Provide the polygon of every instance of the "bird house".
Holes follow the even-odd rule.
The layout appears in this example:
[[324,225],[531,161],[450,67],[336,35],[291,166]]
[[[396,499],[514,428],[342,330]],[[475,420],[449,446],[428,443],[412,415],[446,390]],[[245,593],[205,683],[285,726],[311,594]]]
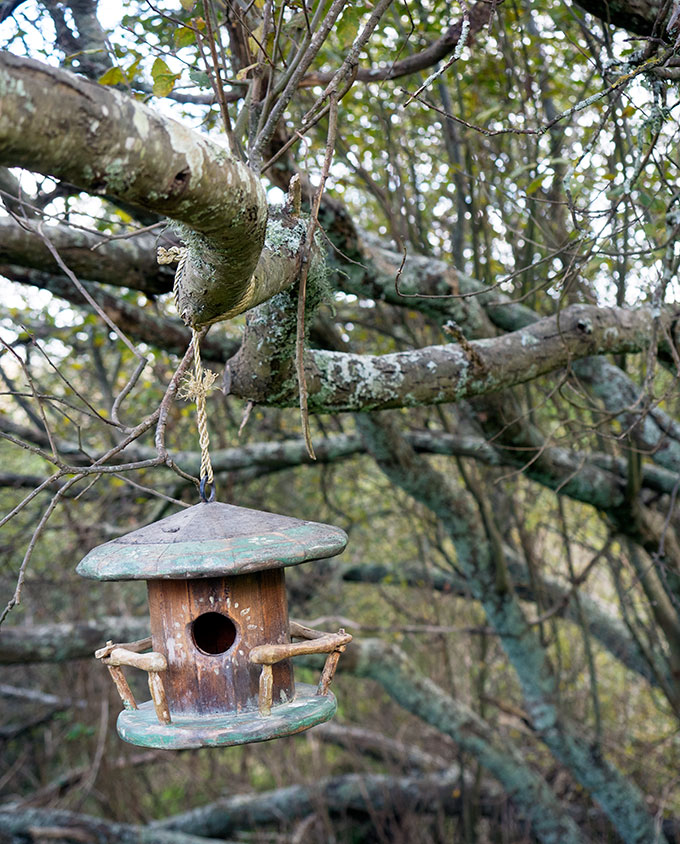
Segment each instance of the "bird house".
[[[352,638],[342,630],[335,634],[326,634],[289,621],[285,588],[285,567],[340,554],[348,537],[340,528],[215,502],[204,502],[95,548],[78,564],[78,574],[99,580],[146,580],[152,637],[126,645],[109,643],[95,653],[107,666],[125,705],[117,724],[120,737],[133,744],[171,749],[238,744],[271,739],[299,732],[331,718],[337,705],[329,687],[340,654]],[[328,655],[318,686],[295,683],[292,656],[321,652]],[[126,665],[147,671],[151,700],[137,705],[122,668]]]

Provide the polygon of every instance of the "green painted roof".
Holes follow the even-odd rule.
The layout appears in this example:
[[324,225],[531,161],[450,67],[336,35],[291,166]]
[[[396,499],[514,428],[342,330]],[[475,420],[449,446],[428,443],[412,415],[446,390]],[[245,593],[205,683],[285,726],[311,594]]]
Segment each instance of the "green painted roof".
[[199,504],[92,549],[78,565],[77,572],[83,576],[100,580],[184,579],[230,575],[299,564],[306,561],[334,556],[344,550],[348,539],[345,532],[337,527],[244,508],[228,504],[214,502]]

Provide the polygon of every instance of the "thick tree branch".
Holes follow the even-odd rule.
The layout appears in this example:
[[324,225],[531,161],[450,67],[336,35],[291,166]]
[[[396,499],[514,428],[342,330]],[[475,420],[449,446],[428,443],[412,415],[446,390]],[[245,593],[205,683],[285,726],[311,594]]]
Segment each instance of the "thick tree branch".
[[179,284],[178,305],[184,321],[192,325],[205,324],[234,315],[265,301],[295,280],[304,225],[298,233],[295,222],[278,221],[270,232],[271,248],[263,250],[268,210],[263,189],[253,172],[211,141],[113,89],[89,83],[70,73],[4,52],[0,56],[0,88],[3,92],[3,107],[0,116],[0,164],[23,167],[60,178],[96,194],[106,194],[166,216],[179,223],[188,249]]
[[[148,618],[105,617],[100,620],[44,625],[4,627],[0,643],[0,664],[24,664],[36,662],[58,662],[89,657],[107,639],[122,638],[130,641],[148,636]],[[654,654],[655,664],[651,665],[630,635],[625,625],[610,608],[581,590],[580,599],[590,632],[612,656],[627,668],[656,686],[660,679],[672,683],[661,655]],[[388,566],[377,563],[351,564],[335,561],[331,566],[333,574],[348,582],[399,584],[415,588],[430,588],[443,593],[469,598],[470,588],[466,580],[453,572],[413,565]],[[523,601],[536,602],[539,596],[549,605],[559,608],[556,614],[576,623],[580,622],[573,600],[573,591],[569,584],[546,575],[539,575],[538,580],[532,584],[527,567],[507,548],[506,560],[516,591]]]
[[[315,412],[362,411],[453,402],[517,385],[562,368],[574,361],[591,355],[639,351],[648,348],[655,318],[650,308],[643,307],[633,310],[572,304],[555,317],[548,317],[506,336],[469,342],[463,345],[431,346],[412,351],[376,356],[317,350],[309,352],[306,357],[309,410]],[[229,363],[231,393],[241,398],[291,407],[297,400],[297,388],[288,368],[278,369],[266,361],[269,377],[258,359],[258,337],[244,341],[238,356]],[[668,330],[677,314],[671,308],[661,316]]]
[[375,731],[329,721],[316,727],[314,731],[314,737],[350,750],[383,761],[388,759],[404,768],[411,768],[415,771],[422,770],[444,770],[450,766],[450,760],[445,759],[443,755],[435,755],[422,750],[415,745],[405,743]]
[[[137,341],[147,343],[177,355],[183,355],[191,341],[191,331],[179,321],[156,315],[152,311],[135,305],[118,296],[114,296],[97,285],[82,281],[82,286],[107,316],[126,334]],[[13,281],[45,289],[57,296],[74,304],[91,310],[90,305],[67,277],[0,263],[0,274]],[[202,343],[201,350],[203,358],[207,361],[224,362],[239,349],[239,342],[216,332],[207,337]]]
[[[128,238],[107,240],[104,236],[80,230],[64,225],[43,225],[42,232],[50,241],[66,265],[81,279],[136,289],[150,295],[166,293],[172,290],[174,274],[168,266],[159,265],[156,260],[157,238],[148,234]],[[0,218],[0,262],[52,273],[60,273],[59,267],[42,239],[34,230],[34,221],[24,225],[9,217]]]
[[[410,252],[404,256],[388,246],[382,239],[364,232],[358,233],[345,209],[336,201],[326,204],[324,222],[335,245],[354,260],[368,266],[342,265],[342,272],[338,274],[338,288],[362,296],[368,296],[405,308],[415,309],[441,322],[452,318],[461,325],[469,339],[491,336],[490,324],[507,331],[516,331],[538,320],[540,316],[526,306],[515,303],[496,286],[489,287],[464,273],[447,261]],[[400,296],[395,287],[397,280],[399,285]]]
[[409,253],[406,258],[386,248],[380,239],[366,233],[358,234],[347,212],[335,201],[326,200],[323,209],[323,222],[340,252],[332,251],[328,260],[335,271],[334,285],[341,291],[369,298],[402,308],[416,310],[440,323],[453,319],[463,327],[467,338],[479,338],[492,336],[494,332],[493,324],[485,312],[478,296],[463,298],[456,294],[464,291],[467,278],[447,262],[436,258]]
[[[443,733],[452,737],[460,747],[473,755],[494,776],[501,782],[522,816],[529,820],[539,840],[553,844],[572,844],[585,841],[576,825],[564,811],[543,778],[527,765],[519,749],[501,737],[473,711],[457,700],[446,695],[436,684],[424,677],[400,650],[376,640],[361,640],[346,653],[344,670],[378,681],[397,703]],[[213,804],[158,823],[163,828],[198,831],[207,835],[229,834],[241,825],[241,816],[251,814],[251,823],[271,823],[280,811],[288,818],[295,801],[304,800],[300,813],[311,810],[312,790],[295,786],[269,794],[266,804],[259,795],[227,798]],[[400,793],[409,808],[418,805],[426,794],[437,794],[436,777],[421,774],[417,778],[401,780],[408,789]],[[328,792],[326,782],[317,787],[323,800],[330,807],[348,802]],[[376,801],[375,808],[384,807],[384,799],[371,790],[369,799]],[[359,805],[366,805],[362,794]],[[428,791],[421,790],[427,783]],[[358,786],[363,778],[357,778]]]
[[[72,830],[108,844],[209,844],[218,840],[223,844],[231,844],[224,836],[269,825],[279,827],[315,813],[322,808],[335,818],[355,813],[372,817],[387,815],[392,818],[411,813],[426,814],[442,811],[449,815],[460,816],[464,802],[457,788],[461,781],[460,770],[455,767],[441,773],[408,777],[396,777],[380,774],[349,774],[323,779],[313,785],[296,785],[253,794],[233,795],[166,820],[154,822],[146,827],[112,823],[98,818],[60,810],[18,809],[0,812],[0,824],[7,823],[2,829],[13,836],[8,844],[23,844],[33,827],[37,836],[40,828]],[[497,819],[499,794],[482,792],[481,813]]]
[[[243,830],[249,832],[256,826],[275,825],[306,817],[323,807],[334,817],[357,813],[375,818],[376,812],[394,817],[409,812],[431,814],[442,811],[450,816],[460,816],[463,811],[463,797],[459,794],[460,772],[456,767],[440,773],[407,777],[396,777],[379,774],[348,774],[322,780],[314,786],[299,785],[252,794],[227,797],[186,813],[146,827],[114,823],[87,815],[56,809],[0,808],[0,822],[10,844],[22,844],[39,836],[42,828],[51,841],[60,830],[67,841],[104,841],[108,844],[218,844],[237,844],[223,836]],[[504,831],[508,832],[508,820],[499,793],[484,788],[478,807],[481,814],[501,823]],[[663,821],[663,830],[671,841],[680,830],[680,824],[675,818]],[[184,826],[194,823],[190,834],[166,828],[172,823]],[[219,838],[207,838],[203,833],[209,829]],[[565,844],[569,839],[561,839],[554,844]]]
[[643,36],[651,34],[660,12],[666,4],[659,0],[577,0],[579,6],[589,13],[599,18],[604,22]]
[[[138,825],[116,823],[100,818],[63,810],[6,807],[0,809],[0,829],[7,844],[23,844],[27,841],[54,840],[61,842],[107,842],[107,844],[217,844],[217,840],[182,832],[177,832]],[[218,844],[230,843],[221,837]]]
[[[627,460],[598,452],[580,452],[546,444],[534,430],[530,439],[515,435],[513,426],[507,423],[507,438],[495,436],[489,441],[476,436],[454,434],[438,430],[415,431],[404,433],[405,438],[418,453],[471,458],[485,465],[515,467],[531,480],[559,493],[610,514],[613,519],[626,508]],[[234,472],[257,469],[270,473],[306,465],[334,463],[367,453],[360,435],[344,434],[317,440],[315,444],[316,462],[309,456],[303,440],[298,438],[258,443],[211,451],[211,461],[216,472]],[[641,489],[651,494],[672,494],[677,484],[677,473],[645,463],[642,467]],[[43,431],[15,426],[0,418],[0,428],[41,447],[49,447],[49,441]],[[173,453],[173,461],[187,473],[197,475],[200,463],[200,452],[177,451]],[[212,343],[205,342],[207,360],[218,360],[233,341],[215,336]],[[133,444],[120,457],[130,462],[154,458],[155,449]],[[60,453],[72,455],[73,462],[88,461],[75,443],[56,441]],[[4,483],[0,477],[0,486],[27,486],[32,478],[23,479],[9,473]],[[520,424],[515,415],[511,421]]]
[[[589,631],[611,655],[630,670],[644,678],[657,687],[660,679],[672,683],[667,666],[660,655],[653,655],[656,661],[653,666],[640,650],[624,624],[619,620],[614,611],[598,600],[581,591],[580,596],[581,605],[586,617]],[[454,573],[435,568],[424,569],[419,565],[393,567],[369,563],[355,565],[345,564],[340,567],[343,580],[361,582],[402,584],[417,588],[428,588],[469,599],[470,586],[464,578]],[[540,575],[533,584],[527,568],[510,550],[506,548],[506,561],[517,594],[523,601],[536,602],[539,597],[551,606],[559,608],[556,614],[576,623],[580,623],[573,599],[573,591],[568,584],[546,575]]]
[[601,358],[588,358],[575,364],[574,370],[577,376],[602,403],[606,410],[617,417],[625,431],[629,431],[633,440],[642,453],[664,468],[676,474],[680,474],[680,425],[659,407],[649,403],[638,386],[622,370]]
[[32,625],[28,628],[4,626],[0,640],[0,664],[21,664],[37,662],[57,662],[93,656],[95,650],[112,637],[117,641],[135,641],[148,636],[149,623],[147,618],[118,617],[103,617],[96,620],[43,625]]
[[[395,79],[428,69],[454,51],[460,38],[463,24],[463,18],[453,24],[437,39],[421,51],[391,63],[371,68],[358,68],[356,81],[367,82]],[[494,4],[482,0],[473,5],[469,11],[469,37],[473,36],[487,25],[494,12]],[[318,72],[309,74],[302,79],[300,87],[308,87],[328,83],[333,77],[333,72]]]

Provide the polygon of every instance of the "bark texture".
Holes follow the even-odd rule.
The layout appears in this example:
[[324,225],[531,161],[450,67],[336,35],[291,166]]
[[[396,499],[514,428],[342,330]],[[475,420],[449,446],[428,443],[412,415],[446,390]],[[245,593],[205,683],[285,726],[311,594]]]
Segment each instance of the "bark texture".
[[[670,15],[670,5],[652,0],[578,0],[578,5],[589,13],[599,18],[604,22],[643,36],[651,34],[660,15],[667,19]],[[665,20],[660,20],[661,32],[665,31]]]
[[[529,381],[569,365],[572,361],[592,355],[638,351],[648,348],[655,318],[650,308],[629,309],[571,305],[555,317],[547,317],[505,336],[446,345],[424,347],[417,350],[376,356],[321,350],[310,351],[306,356],[306,374],[310,410],[316,412],[362,411],[447,403],[501,390]],[[297,401],[297,383],[290,376],[287,358],[282,366],[273,366],[270,354],[257,356],[257,343],[244,344],[237,359],[229,364],[229,391],[240,398],[292,407]],[[669,332],[676,317],[675,311],[662,315],[662,321]]]
[[263,187],[251,171],[222,148],[205,138],[116,90],[90,83],[71,73],[5,52],[0,55],[0,163],[51,175],[95,194],[109,195],[176,220],[189,251],[181,275],[180,313],[187,324],[200,325],[235,315],[274,295],[281,281],[265,266],[254,281],[254,272],[261,255],[267,225],[267,207]]
[[[45,225],[40,229],[56,249],[63,261],[79,278],[141,290],[150,296],[172,291],[174,274],[167,266],[158,265],[155,253],[156,237],[147,235],[106,242],[104,237],[63,225]],[[57,274],[62,272],[37,231],[37,224],[29,220],[21,222],[10,217],[0,218],[0,262]]]
[[[130,824],[114,823],[95,817],[65,810],[4,807],[0,811],[0,834],[3,844],[23,844],[28,841],[87,842],[106,844],[217,844],[217,840],[212,840],[203,836]],[[224,839],[219,838],[220,844],[231,844]]]
[[149,635],[149,622],[147,618],[105,617],[95,620],[47,625],[33,625],[29,628],[4,626],[0,640],[0,664],[22,664],[38,662],[56,662],[93,657],[96,649],[101,647],[109,639],[130,642],[145,638]]

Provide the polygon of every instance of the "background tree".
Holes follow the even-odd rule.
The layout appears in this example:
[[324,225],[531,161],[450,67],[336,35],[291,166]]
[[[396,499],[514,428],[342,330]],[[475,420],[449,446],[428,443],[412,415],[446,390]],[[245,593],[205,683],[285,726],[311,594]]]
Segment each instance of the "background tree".
[[[0,267],[5,305],[0,363],[5,612],[0,651],[6,669],[0,834],[10,841],[53,839],[160,842],[233,841],[620,841],[641,843],[680,841],[677,724],[680,713],[680,431],[677,396],[678,346],[677,13],[669,3],[462,3],[318,0],[98,4],[93,0],[0,3],[5,52],[0,55]],[[342,711],[334,724],[270,745],[166,755],[122,748],[111,727],[116,708],[106,679],[87,657],[106,637],[145,636],[145,596],[134,583],[95,588],[72,573],[87,548],[195,502],[199,462],[192,408],[176,396],[191,359],[191,328],[200,332],[203,361],[224,378],[208,399],[213,464],[220,499],[340,524],[352,534],[346,556],[289,577],[293,614],[325,624],[335,616],[356,636],[339,677]]]

